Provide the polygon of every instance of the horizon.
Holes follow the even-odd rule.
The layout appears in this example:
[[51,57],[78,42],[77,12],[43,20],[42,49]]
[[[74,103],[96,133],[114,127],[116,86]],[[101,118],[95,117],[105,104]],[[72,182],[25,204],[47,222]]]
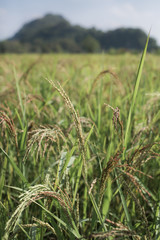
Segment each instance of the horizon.
[[21,2],[18,0],[13,1],[9,0],[1,0],[0,7],[0,40],[4,40],[11,37],[22,28],[23,25],[31,21],[42,17],[48,13],[57,14],[63,16],[67,20],[73,25],[79,25],[85,28],[91,28],[93,27],[99,30],[105,31],[113,30],[119,28],[138,28],[142,29],[146,33],[148,33],[151,27],[151,36],[156,40],[158,45],[160,45],[160,33],[158,30],[160,25],[159,18],[159,14],[160,2],[157,0],[153,1],[157,4],[153,4],[148,0],[144,1],[132,0],[129,1],[125,0],[118,1],[118,0],[85,0],[63,0],[59,1],[57,0],[35,1],[28,0],[27,2]]

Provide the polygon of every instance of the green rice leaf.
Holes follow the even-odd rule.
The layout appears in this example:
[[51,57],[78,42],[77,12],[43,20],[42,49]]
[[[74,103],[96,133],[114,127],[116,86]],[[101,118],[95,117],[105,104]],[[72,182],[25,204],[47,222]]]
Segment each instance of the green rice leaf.
[[111,190],[112,183],[111,178],[108,178],[106,190],[103,198],[102,211],[103,219],[104,221],[109,210],[110,203],[112,198],[112,188]]
[[27,180],[23,175],[21,171],[17,166],[13,159],[9,157],[9,156],[0,146],[0,149],[7,158],[9,161],[9,162],[12,166],[15,172],[25,184],[28,184],[28,181]]
[[125,155],[129,141],[130,137],[131,130],[130,126],[131,128],[132,113],[134,112],[135,102],[136,104],[136,99],[138,92],[140,82],[143,68],[145,58],[147,50],[150,34],[149,32],[145,46],[140,62],[137,74],[135,85],[133,93],[131,105],[129,111],[127,122],[125,134],[124,145],[123,160],[125,159]]

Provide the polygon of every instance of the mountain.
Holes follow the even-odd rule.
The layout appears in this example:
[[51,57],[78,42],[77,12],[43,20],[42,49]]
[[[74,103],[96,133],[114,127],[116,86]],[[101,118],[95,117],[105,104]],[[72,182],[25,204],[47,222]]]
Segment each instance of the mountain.
[[25,24],[11,39],[12,40],[17,40],[23,42],[31,41],[36,38],[37,38],[37,36],[45,31],[45,29],[52,28],[59,25],[60,24],[64,23],[65,24],[69,24],[62,16],[58,15],[46,14],[43,18],[37,19]]
[[[84,52],[93,52],[108,51],[112,49],[124,51],[128,50],[133,51],[138,51],[144,48],[147,36],[145,32],[140,29],[126,28],[121,28],[114,30],[105,32],[98,30],[94,28],[87,29],[82,27],[78,25],[73,25],[63,17],[60,15],[48,14],[41,18],[37,19],[25,24],[13,37],[7,40],[0,43],[0,53],[7,52],[37,52],[41,53],[60,52],[69,52],[73,53]],[[151,51],[158,49],[158,47],[155,39],[150,38],[148,50]]]

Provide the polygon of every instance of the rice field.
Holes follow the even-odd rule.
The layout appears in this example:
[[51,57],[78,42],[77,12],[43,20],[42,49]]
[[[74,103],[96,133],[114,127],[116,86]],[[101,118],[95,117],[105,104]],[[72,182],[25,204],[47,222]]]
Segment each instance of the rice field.
[[140,64],[141,54],[111,55],[104,54],[84,55],[55,54],[45,55],[0,55],[0,70],[0,164],[0,239],[30,239],[34,240],[97,239],[134,239],[160,239],[160,150],[160,133],[160,57],[155,55],[147,54]]

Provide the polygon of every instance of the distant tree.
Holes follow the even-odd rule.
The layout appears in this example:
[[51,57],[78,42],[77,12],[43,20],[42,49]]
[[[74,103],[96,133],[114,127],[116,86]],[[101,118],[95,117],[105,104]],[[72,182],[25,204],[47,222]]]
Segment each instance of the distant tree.
[[6,48],[5,43],[3,40],[1,43],[0,41],[0,53],[5,53],[6,52]]
[[98,41],[93,37],[91,35],[87,35],[82,42],[82,49],[86,52],[92,53],[99,52],[100,50],[100,45]]
[[149,51],[158,51],[158,50],[159,46],[158,48],[157,43],[155,39],[154,38],[150,38],[148,48]]
[[19,41],[15,40],[13,41],[4,41],[0,43],[0,52],[3,53],[7,52],[16,53],[20,53],[29,52],[29,45],[28,43],[24,44],[21,44]]
[[[144,48],[147,37],[146,33],[140,29],[126,28],[120,28],[115,30],[109,31],[103,34],[100,40],[101,45],[104,50],[109,50],[107,49],[113,48],[117,49],[121,48],[133,50],[141,50]],[[157,45],[156,41],[152,38],[150,38],[148,49],[150,50],[157,47]]]
[[64,52],[66,52],[77,53],[82,51],[80,47],[74,40],[75,39],[64,38],[65,39],[61,39],[59,42],[60,45]]

